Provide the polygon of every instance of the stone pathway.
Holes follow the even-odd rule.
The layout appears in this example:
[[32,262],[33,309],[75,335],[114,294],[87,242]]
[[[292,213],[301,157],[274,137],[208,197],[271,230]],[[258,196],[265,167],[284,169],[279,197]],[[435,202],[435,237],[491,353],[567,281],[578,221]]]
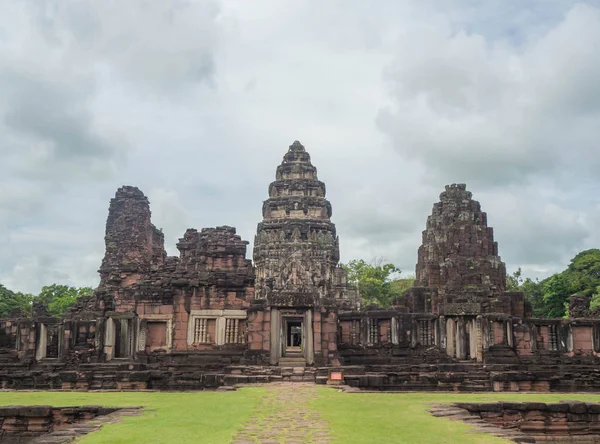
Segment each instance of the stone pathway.
[[310,408],[309,403],[318,396],[315,384],[291,383],[270,383],[267,387],[267,394],[260,402],[257,413],[253,415],[240,432],[233,438],[233,444],[303,444],[307,443],[324,444],[331,442],[327,422],[321,418],[318,412]]

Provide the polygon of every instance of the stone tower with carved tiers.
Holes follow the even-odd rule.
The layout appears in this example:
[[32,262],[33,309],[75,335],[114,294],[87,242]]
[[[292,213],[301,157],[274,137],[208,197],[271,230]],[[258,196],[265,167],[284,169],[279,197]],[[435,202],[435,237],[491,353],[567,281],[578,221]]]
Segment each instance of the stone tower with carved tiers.
[[298,306],[309,307],[345,300],[353,291],[347,291],[345,271],[339,267],[339,242],[334,225],[331,221],[332,207],[326,197],[325,184],[318,179],[317,170],[311,163],[310,156],[300,142],[295,141],[289,148],[276,172],[276,180],[269,185],[269,197],[263,204],[263,220],[258,226],[254,244],[254,261],[256,269],[256,298],[265,300],[270,306]]
[[[506,268],[498,253],[498,245],[494,238],[493,228],[488,226],[486,213],[482,211],[480,203],[474,200],[464,184],[451,184],[440,195],[440,201],[434,205],[432,213],[428,218],[426,228],[423,232],[423,242],[418,251],[415,287],[430,289],[432,293],[430,310],[436,313],[444,314],[523,313],[523,304],[520,296],[506,293]],[[429,303],[424,304],[426,311]]]

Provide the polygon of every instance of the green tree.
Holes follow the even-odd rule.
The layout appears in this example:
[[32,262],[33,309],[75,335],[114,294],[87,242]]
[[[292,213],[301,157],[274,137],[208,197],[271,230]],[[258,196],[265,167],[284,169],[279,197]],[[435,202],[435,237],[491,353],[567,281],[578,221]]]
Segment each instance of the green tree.
[[551,276],[543,281],[542,280],[543,290],[543,308],[545,317],[554,318],[563,317],[566,312],[566,308],[565,303],[567,303],[570,297],[574,292],[573,287],[568,275],[563,272]]
[[597,308],[600,307],[600,286],[598,286],[595,291],[591,298],[590,307],[592,310]]
[[525,278],[520,287],[520,291],[524,293],[526,300],[530,302],[532,306],[533,316],[540,318],[547,317],[546,310],[544,304],[543,298],[544,292],[543,286],[540,281],[536,279],[535,281],[529,278]]
[[520,267],[511,275],[507,274],[506,285],[506,289],[511,292],[522,291],[521,287],[523,283],[522,271]]
[[594,295],[600,283],[600,249],[589,249],[581,252],[574,257],[566,270],[562,274],[567,275],[571,283],[574,293],[578,293],[590,297]]
[[529,278],[524,278],[520,267],[512,274],[507,274],[507,283],[506,287],[507,291],[524,293],[525,299],[527,301],[531,304],[534,317],[547,317],[543,298],[544,292],[542,283],[536,279],[535,281]]
[[534,281],[529,278],[523,278],[520,267],[513,275],[507,275],[507,291],[522,291],[527,299],[532,305],[534,317],[548,317],[553,318],[566,316],[571,295],[577,293],[591,298],[591,309],[600,306],[600,249],[589,249],[581,252],[574,257],[566,269],[560,273],[555,274],[541,281]]
[[25,315],[30,313],[33,296],[29,294],[18,292],[14,292],[8,289],[1,284],[0,285],[0,317],[6,317],[11,315],[16,310],[20,309]]
[[390,307],[393,299],[402,294],[397,285],[394,284],[394,278],[402,271],[392,263],[386,263],[381,259],[375,260],[370,264],[362,260],[353,260],[346,264],[341,264],[348,272],[348,279],[351,284],[357,285],[364,305],[378,305],[384,307]]
[[416,279],[414,275],[410,275],[406,277],[405,278],[397,279],[392,282],[392,284],[395,288],[395,291],[400,295],[402,295],[405,291],[414,286],[415,279]]
[[79,298],[93,294],[93,289],[90,287],[84,287],[78,288],[65,285],[53,284],[48,286],[43,287],[36,299],[46,305],[50,314],[54,316],[58,316],[66,312],[69,307],[76,303]]

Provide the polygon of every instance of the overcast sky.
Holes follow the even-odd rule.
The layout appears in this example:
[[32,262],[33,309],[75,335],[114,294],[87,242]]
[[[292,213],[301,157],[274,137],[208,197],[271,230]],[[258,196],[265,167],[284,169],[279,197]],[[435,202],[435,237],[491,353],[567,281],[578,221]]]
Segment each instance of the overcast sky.
[[526,275],[541,278],[563,269],[577,252],[600,245],[600,0],[438,0],[366,2],[362,0],[84,1],[0,0],[0,283],[16,291],[38,292],[41,286],[54,283],[96,287],[109,200],[121,184],[136,185],[150,198],[154,224],[164,230],[168,254],[178,254],[175,245],[187,227],[234,225],[243,238],[252,241],[269,185],[286,150],[295,139],[304,143],[327,189],[340,239],[342,259],[385,257],[412,275],[425,222],[446,183],[464,183],[482,205],[510,272],[520,265]]

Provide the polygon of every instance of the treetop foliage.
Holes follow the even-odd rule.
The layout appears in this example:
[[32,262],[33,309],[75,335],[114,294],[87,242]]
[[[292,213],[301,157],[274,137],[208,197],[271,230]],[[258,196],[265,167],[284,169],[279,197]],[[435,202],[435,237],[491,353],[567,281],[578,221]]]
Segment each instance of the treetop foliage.
[[523,279],[520,267],[515,273],[507,276],[507,290],[512,291],[522,291],[527,299],[532,305],[534,317],[553,318],[568,316],[568,306],[571,294],[579,294],[591,298],[591,309],[600,306],[600,249],[590,249],[581,252],[574,257],[566,269],[541,281],[528,278]]
[[377,305],[383,307],[390,307],[394,298],[403,294],[402,285],[397,283],[394,278],[399,276],[401,270],[393,264],[387,263],[382,259],[376,259],[369,263],[361,259],[351,261],[347,264],[341,266],[347,270],[349,283],[357,286],[364,305]]
[[30,316],[34,302],[38,302],[42,303],[47,307],[50,314],[54,316],[59,316],[67,311],[69,307],[76,303],[79,298],[93,294],[93,289],[90,287],[83,287],[79,288],[66,285],[53,284],[42,288],[39,294],[35,295],[12,291],[0,284],[0,317],[7,317],[12,315],[17,312],[21,312],[25,316]]

